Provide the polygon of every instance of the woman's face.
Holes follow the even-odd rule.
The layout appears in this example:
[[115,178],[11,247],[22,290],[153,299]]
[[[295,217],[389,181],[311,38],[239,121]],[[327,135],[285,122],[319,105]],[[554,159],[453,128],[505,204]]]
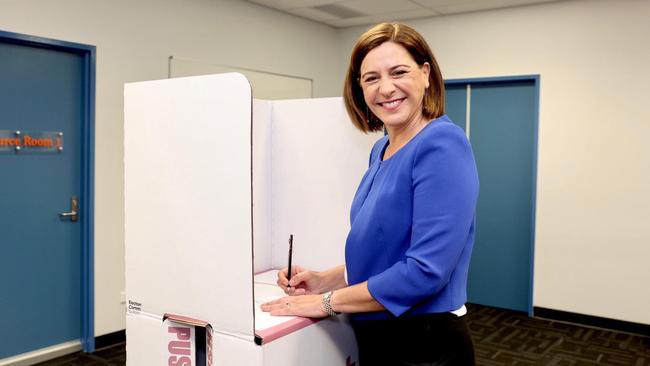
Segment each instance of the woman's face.
[[420,67],[403,46],[393,42],[385,42],[368,53],[361,63],[360,72],[360,82],[363,92],[365,101],[369,108],[384,124],[389,129],[403,127],[413,123],[419,123],[423,119],[422,112],[422,104],[424,93],[429,84],[430,65],[426,63]]

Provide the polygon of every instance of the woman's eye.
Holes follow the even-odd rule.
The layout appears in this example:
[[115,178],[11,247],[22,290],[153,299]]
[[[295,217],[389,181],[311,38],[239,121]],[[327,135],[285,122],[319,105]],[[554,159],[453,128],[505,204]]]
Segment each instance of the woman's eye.
[[371,76],[366,78],[362,81],[365,83],[371,83],[377,80],[377,78],[373,76]]
[[396,70],[393,74],[396,76],[401,76],[408,73],[408,71],[406,70]]

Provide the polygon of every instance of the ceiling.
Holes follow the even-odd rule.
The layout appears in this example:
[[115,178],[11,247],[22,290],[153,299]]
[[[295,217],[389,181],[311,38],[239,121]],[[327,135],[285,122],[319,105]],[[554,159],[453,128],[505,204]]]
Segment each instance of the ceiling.
[[339,28],[377,23],[383,21],[403,20],[479,11],[541,3],[554,2],[563,0],[247,0],[247,1]]

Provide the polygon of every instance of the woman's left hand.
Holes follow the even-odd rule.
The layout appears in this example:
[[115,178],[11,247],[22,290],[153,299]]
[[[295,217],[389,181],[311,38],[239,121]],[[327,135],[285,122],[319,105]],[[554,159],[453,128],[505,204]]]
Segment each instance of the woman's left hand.
[[271,315],[278,316],[297,316],[315,318],[322,318],[327,316],[327,314],[322,307],[322,295],[303,295],[301,296],[288,296],[262,304],[261,309],[266,312],[270,312]]

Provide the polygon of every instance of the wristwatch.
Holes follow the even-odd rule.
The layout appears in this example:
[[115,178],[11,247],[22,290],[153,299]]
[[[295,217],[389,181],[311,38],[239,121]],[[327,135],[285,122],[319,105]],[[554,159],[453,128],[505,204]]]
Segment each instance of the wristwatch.
[[323,309],[329,316],[333,316],[341,314],[340,313],[333,310],[331,306],[331,299],[333,292],[334,291],[329,291],[323,295],[322,300]]

